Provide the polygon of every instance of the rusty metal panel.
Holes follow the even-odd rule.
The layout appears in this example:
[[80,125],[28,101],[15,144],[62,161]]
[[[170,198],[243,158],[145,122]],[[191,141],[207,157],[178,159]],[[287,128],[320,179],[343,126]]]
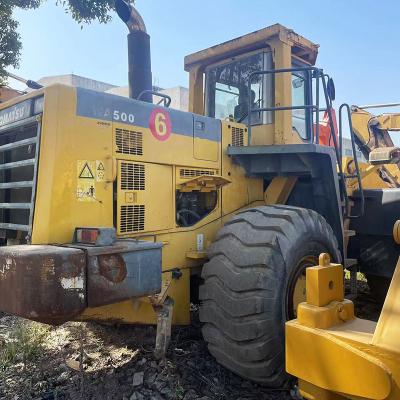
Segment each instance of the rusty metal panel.
[[121,240],[116,242],[114,246],[100,247],[90,247],[86,248],[88,260],[87,278],[88,282],[88,307],[95,307],[118,302],[131,298],[159,293],[161,289],[161,256],[162,244],[150,242],[133,240]]
[[78,249],[52,246],[48,245],[20,245],[20,246],[0,247],[0,310],[12,314],[45,323],[54,324],[60,324],[73,318],[86,308],[86,260],[84,251]]

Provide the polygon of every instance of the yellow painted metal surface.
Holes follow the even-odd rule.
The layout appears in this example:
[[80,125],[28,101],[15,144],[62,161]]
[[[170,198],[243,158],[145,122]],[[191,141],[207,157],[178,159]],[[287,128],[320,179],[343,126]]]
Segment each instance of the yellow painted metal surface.
[[344,294],[343,279],[344,281],[343,267],[339,264],[334,264],[330,263],[330,256],[326,253],[322,253],[319,258],[319,266],[306,268],[306,301],[298,305],[297,314],[298,322],[302,325],[308,327],[326,329],[332,326],[354,319],[354,306],[352,302],[344,299]]
[[[119,122],[112,122],[113,150],[112,156],[119,159],[158,164],[171,165],[186,167],[214,169],[219,169],[221,164],[221,149],[219,141],[215,141],[218,151],[218,156],[215,161],[195,159],[194,154],[193,135],[174,134],[173,130],[168,140],[164,141],[158,140],[152,135],[150,129],[139,126],[125,125]],[[115,134],[122,132],[122,136],[129,145],[130,134],[139,133],[141,138],[142,154],[131,154],[118,152],[117,139]],[[202,146],[206,147],[210,145],[215,146],[210,140],[200,138],[197,143],[202,143]],[[78,117],[80,121],[88,118]],[[134,143],[133,139],[130,140]]]
[[258,46],[262,46],[268,40],[277,36],[283,42],[287,43],[296,48],[296,51],[302,54],[302,60],[313,65],[316,60],[319,46],[291,30],[279,24],[275,24],[265,28],[240,37],[212,47],[192,54],[185,57],[185,70],[189,72],[193,66],[218,62],[218,61],[230,58],[249,49],[253,49]]
[[218,189],[223,186],[227,185],[231,183],[231,181],[219,175],[202,175],[195,178],[189,180],[179,185],[179,189],[183,192],[190,192],[195,191],[202,192],[206,193],[214,191]]
[[[400,287],[400,262],[398,262],[388,295],[378,323],[349,317],[352,312],[351,301],[340,299],[319,306],[303,302],[298,309],[306,316],[286,323],[286,368],[289,373],[299,378],[299,387],[301,395],[310,400],[372,399],[377,400],[396,400],[400,398],[400,356],[399,352],[400,344],[399,318],[400,312],[398,302]],[[327,300],[330,292],[325,280],[318,281],[312,268],[308,268],[307,275],[311,272],[312,281],[318,286],[317,290],[328,293],[324,295]],[[334,266],[326,266],[332,271],[331,279],[335,277]],[[351,305],[344,316],[343,311],[346,304]],[[307,285],[307,295],[310,290]]]
[[91,197],[86,196],[87,201],[80,201],[79,180],[77,171],[79,163],[85,160],[90,164],[100,160],[104,165],[106,178],[110,176],[112,167],[111,156],[113,148],[113,136],[111,124],[98,124],[97,120],[76,117],[76,92],[75,88],[59,85],[55,85],[45,89],[45,110],[43,115],[36,199],[32,237],[32,244],[66,243],[71,242],[74,228],[78,226],[113,226],[113,216],[111,211],[113,206],[113,184],[103,180],[99,181],[92,179],[94,190]]
[[297,312],[299,304],[304,302],[306,299],[306,279],[305,274],[302,274],[297,280],[294,288],[293,295],[293,308],[295,316],[297,316]]
[[193,141],[194,151],[194,158],[198,160],[203,160],[219,162],[220,158],[220,142],[211,141],[209,140],[205,140],[196,136],[195,136]]
[[[222,160],[221,175],[232,182],[231,183],[222,187],[223,216],[228,215],[239,210],[244,204],[248,204],[258,202],[264,203],[263,196],[263,184],[262,179],[254,178],[249,178],[245,176],[243,168],[236,163],[233,163],[231,158],[227,156],[225,150],[232,142],[232,129],[235,127],[244,127],[240,124],[234,123],[222,122]],[[247,132],[245,128],[243,131],[243,142],[247,144]]]
[[391,383],[390,370],[376,358],[366,354],[323,330],[309,328],[301,325],[296,321],[291,321],[286,324],[286,369],[289,373],[317,386],[338,393],[342,393],[367,399],[386,399],[391,390]]
[[301,325],[313,328],[327,329],[335,325],[341,324],[350,320],[354,319],[354,304],[348,300],[343,300],[341,301],[334,301],[325,306],[317,306],[306,303],[299,304],[297,312],[297,319]]
[[378,323],[373,338],[372,343],[374,346],[381,347],[389,351],[400,355],[400,279],[400,259],[397,264],[395,272],[392,279]]
[[370,133],[368,128],[368,124],[372,117],[373,117],[370,113],[365,110],[358,109],[357,112],[353,112],[351,116],[353,129],[356,134],[360,139],[363,143],[369,143],[369,142],[371,138]]
[[[388,147],[394,146],[392,139],[388,131],[400,131],[400,114],[396,113],[391,113],[374,116],[367,111],[353,106],[351,117],[354,132],[361,143],[367,146],[371,149],[378,148],[383,146]],[[400,171],[398,163],[375,166],[372,168],[368,165],[361,166],[363,173],[363,188],[377,188],[400,187]],[[380,132],[378,140],[373,136],[370,126],[378,127]],[[350,187],[355,185],[355,180],[349,180],[348,183]],[[387,177],[386,181],[382,179],[381,170]],[[350,164],[350,161],[345,162]]]
[[268,186],[265,192],[264,196],[265,200],[265,204],[285,204],[293,189],[297,181],[297,177],[275,177]]
[[397,220],[394,225],[393,228],[393,237],[394,241],[398,244],[400,244],[400,220]]
[[306,274],[307,298],[307,304],[320,307],[328,305],[332,301],[342,301],[344,297],[343,278],[344,280],[343,271],[343,267],[339,264],[330,264],[329,256],[326,258],[320,256],[320,265],[313,267],[309,267]]
[[342,400],[346,398],[342,396],[322,388],[313,385],[306,381],[299,379],[300,394],[305,398],[312,400]]
[[[275,112],[275,121],[274,144],[280,144],[293,143],[288,136],[292,137],[293,132],[292,127],[292,112],[289,110]],[[292,103],[292,94],[291,73],[280,73],[275,75],[275,96],[274,98],[276,107],[285,106],[290,106]],[[279,37],[275,37],[268,40],[268,43],[271,47],[274,54],[274,64],[276,69],[286,68],[290,68],[292,64],[292,53],[290,44],[286,42],[282,42]]]
[[204,66],[200,65],[191,68],[189,75],[189,111],[200,115],[204,115],[204,98],[203,94],[204,80]]
[[398,113],[390,113],[386,114],[383,114],[377,117],[376,118],[379,124],[380,128],[380,129],[394,131],[399,131],[400,129],[400,114]]
[[[173,176],[173,167],[169,165],[164,165],[149,163],[140,163],[119,160],[118,165],[117,218],[117,231],[118,235],[124,235],[131,234],[127,229],[138,226],[141,228],[139,222],[129,220],[129,207],[138,207],[135,215],[144,213],[142,232],[156,232],[168,229],[175,225],[174,216],[172,212],[174,203]],[[141,185],[137,188],[128,188],[123,184],[124,178],[128,175],[136,174],[136,176],[142,176]]]

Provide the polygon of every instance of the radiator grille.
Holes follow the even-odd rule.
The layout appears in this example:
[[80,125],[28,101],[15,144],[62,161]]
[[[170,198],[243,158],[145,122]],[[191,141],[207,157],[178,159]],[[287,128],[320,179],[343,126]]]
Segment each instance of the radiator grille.
[[232,127],[232,146],[244,146],[244,129],[242,128]]
[[121,233],[130,233],[142,231],[144,230],[145,220],[145,205],[125,205],[121,207],[120,224],[120,229]]
[[181,169],[180,172],[180,176],[181,178],[185,178],[187,179],[196,177],[204,175],[215,175],[215,172],[213,171],[207,170],[203,170],[185,169]]
[[123,162],[121,165],[121,190],[145,190],[145,166],[141,164],[127,163]]
[[[38,122],[30,120],[24,124],[22,122],[18,127],[2,128],[0,131],[0,236],[3,238],[12,238],[16,236],[7,231],[18,231],[27,232],[29,237],[32,229],[36,184],[36,172],[38,156],[39,129]],[[27,235],[21,235],[22,238]]]
[[116,152],[119,153],[131,155],[143,155],[143,137],[142,133],[128,130],[121,129],[117,128],[116,131]]

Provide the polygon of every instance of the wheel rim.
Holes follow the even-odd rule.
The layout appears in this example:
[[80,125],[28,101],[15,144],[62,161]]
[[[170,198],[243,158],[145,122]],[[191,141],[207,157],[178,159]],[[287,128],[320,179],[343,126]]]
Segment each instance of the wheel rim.
[[287,306],[287,315],[288,319],[297,318],[297,308],[300,303],[306,301],[306,268],[317,265],[318,263],[317,256],[309,255],[302,258],[298,263],[294,271],[296,271],[293,277],[289,283],[286,302]]

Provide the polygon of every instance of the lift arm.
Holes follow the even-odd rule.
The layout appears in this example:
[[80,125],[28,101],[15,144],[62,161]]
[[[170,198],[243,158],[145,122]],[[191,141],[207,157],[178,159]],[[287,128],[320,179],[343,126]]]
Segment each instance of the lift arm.
[[357,144],[364,156],[371,164],[379,166],[378,170],[380,177],[392,187],[400,187],[400,149],[395,146],[390,136],[389,131],[400,131],[400,113],[387,113],[376,116],[364,109],[374,107],[372,106],[365,106],[361,107],[353,106],[351,115],[353,127]]

